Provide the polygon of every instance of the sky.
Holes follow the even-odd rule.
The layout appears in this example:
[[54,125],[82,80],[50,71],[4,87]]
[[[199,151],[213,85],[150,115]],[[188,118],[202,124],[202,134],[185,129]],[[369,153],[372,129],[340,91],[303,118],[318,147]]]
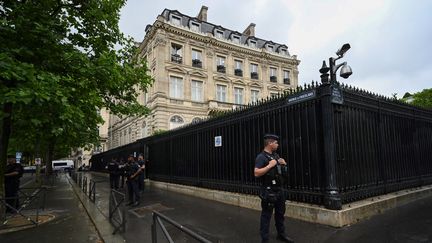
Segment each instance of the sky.
[[299,66],[299,85],[321,80],[319,71],[323,61],[336,56],[335,52],[345,43],[349,43],[352,47],[338,63],[346,61],[354,72],[347,80],[338,76],[338,81],[356,87],[387,96],[391,96],[396,93],[399,98],[407,92],[414,93],[432,87],[432,0],[318,0],[160,0],[156,1],[142,0],[128,0],[126,6],[121,10],[120,29],[137,41],[143,41],[146,25],[154,23],[157,17],[165,8],[178,11],[189,16],[196,16],[203,5],[208,6],[207,21],[241,33],[251,23],[255,23],[255,37],[287,45],[291,55],[296,55],[301,62]]

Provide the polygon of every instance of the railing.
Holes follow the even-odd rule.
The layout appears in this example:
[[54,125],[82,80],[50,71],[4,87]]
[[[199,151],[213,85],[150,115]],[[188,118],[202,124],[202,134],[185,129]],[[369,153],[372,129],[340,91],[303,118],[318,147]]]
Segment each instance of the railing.
[[126,228],[126,215],[125,198],[125,194],[113,189],[111,189],[109,201],[109,217],[110,223],[114,226],[114,230],[112,234],[116,234],[118,232],[125,232]]
[[190,236],[199,242],[204,243],[210,243],[212,242],[208,240],[201,236],[184,226],[178,223],[164,215],[156,211],[153,211],[153,222],[151,227],[152,231],[152,243],[156,243],[158,242],[157,229],[158,224],[159,226],[162,230],[163,234],[168,242],[172,243],[174,242],[168,231],[162,221],[163,220],[176,228],[182,232]]
[[[18,192],[18,196],[10,197],[0,198],[0,203],[4,205],[6,209],[10,210],[14,213],[24,218],[33,225],[37,226],[39,222],[39,209],[45,209],[46,195],[46,188],[42,186],[40,187],[32,187],[20,188]],[[25,215],[24,210],[28,209],[34,204],[37,199],[38,203],[36,207],[36,215],[33,220],[32,215],[26,214]],[[5,214],[5,218],[2,219],[3,223],[0,227],[4,226],[8,223],[8,219]],[[16,208],[17,201],[23,200],[20,206]],[[30,224],[20,225],[15,227],[20,227],[25,226]],[[31,193],[25,191],[27,190],[32,190]],[[41,201],[41,193],[43,193]],[[10,205],[14,203],[16,205]]]
[[92,179],[90,179],[89,182],[89,187],[88,196],[91,202],[92,201],[94,204],[96,200],[96,190],[97,186],[96,188],[97,183],[106,182],[104,181],[96,181]]
[[[139,140],[127,146],[108,151],[93,157],[93,165],[100,168],[113,157],[124,157],[132,151],[140,151],[144,147],[148,148],[150,179],[219,190],[250,194],[258,194],[259,184],[253,174],[255,156],[262,150],[262,138],[265,133],[277,133],[281,138],[278,153],[288,162],[289,176],[285,189],[289,200],[323,205],[331,209],[337,209],[341,204],[403,189],[432,184],[432,139],[432,112],[365,91],[337,84],[318,86],[314,84],[296,90],[243,107],[235,111],[221,112],[219,116],[158,135]],[[222,146],[216,148],[214,142],[216,136],[222,137]]]
[[83,176],[82,183],[82,190],[84,193],[85,195],[87,192],[87,177],[85,176]]

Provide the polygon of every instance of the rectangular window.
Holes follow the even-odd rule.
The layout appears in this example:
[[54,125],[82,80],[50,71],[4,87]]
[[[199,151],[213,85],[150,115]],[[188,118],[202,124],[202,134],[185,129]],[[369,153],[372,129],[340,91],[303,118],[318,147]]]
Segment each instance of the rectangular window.
[[240,60],[235,60],[235,69],[240,70],[244,69],[243,68],[243,62]]
[[259,99],[259,91],[257,90],[251,90],[251,102],[257,102]]
[[284,77],[283,82],[284,80],[284,84],[290,84],[290,71],[286,70],[284,70],[283,73]]
[[280,54],[285,55],[287,55],[287,53],[286,49],[281,49],[280,52]]
[[234,96],[235,104],[243,104],[243,89],[241,88],[234,88]]
[[191,27],[190,25],[191,29],[192,30],[198,32],[200,31],[200,24],[193,22],[191,22]]
[[216,61],[217,66],[225,66],[225,57],[221,56],[217,56]]
[[179,99],[183,98],[183,79],[179,77],[171,76],[170,77],[170,97]]
[[216,37],[219,38],[223,38],[223,36],[224,32],[220,30],[216,30]]
[[252,40],[249,41],[249,46],[254,47],[256,47],[256,41]]
[[251,64],[250,67],[251,71],[250,69],[251,73],[258,73],[258,65],[256,64]]
[[217,101],[224,102],[226,102],[226,86],[222,85],[216,85],[216,97]]
[[272,92],[270,92],[270,97],[273,98],[277,97],[278,93]]
[[270,68],[270,81],[273,82],[277,82],[277,69],[275,68]]
[[181,25],[181,17],[173,15],[171,17],[171,22],[176,25]]
[[171,46],[171,61],[174,62],[178,63],[182,63],[182,46],[178,44],[174,43],[172,43]]
[[198,50],[192,49],[192,66],[195,67],[202,68],[202,52]]
[[238,76],[242,77],[243,75],[243,62],[240,60],[235,60],[235,66],[234,73],[237,77]]
[[272,45],[267,45],[267,50],[269,51],[273,51],[274,46]]
[[233,35],[232,37],[232,41],[235,43],[240,43],[240,37],[238,36]]
[[203,100],[203,94],[202,96],[203,88],[203,82],[194,80],[192,80],[191,83],[191,97],[192,101],[202,102]]

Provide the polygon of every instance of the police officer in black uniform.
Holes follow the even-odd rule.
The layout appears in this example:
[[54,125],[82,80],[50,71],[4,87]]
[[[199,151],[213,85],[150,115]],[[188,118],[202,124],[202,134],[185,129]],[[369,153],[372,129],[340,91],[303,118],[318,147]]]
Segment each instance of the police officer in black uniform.
[[[141,169],[141,171],[138,177],[138,182],[139,190],[140,192],[144,191],[145,183],[144,185],[145,173],[145,169]],[[143,154],[140,154],[138,157],[138,164],[140,167],[141,168],[145,168],[145,163]]]
[[266,134],[264,137],[264,150],[256,156],[255,164],[254,175],[261,180],[262,185],[260,191],[261,205],[262,209],[260,221],[260,233],[262,242],[269,242],[269,226],[274,208],[275,216],[275,223],[278,234],[277,239],[284,242],[294,242],[293,240],[286,236],[284,223],[285,205],[285,197],[282,188],[285,180],[288,174],[285,160],[279,156],[276,152],[278,145],[279,136],[272,134]]
[[110,176],[110,185],[111,189],[118,189],[119,185],[119,179],[120,175],[119,164],[116,159],[117,158],[112,158],[111,162],[108,163],[108,169]]
[[10,155],[6,158],[8,163],[6,167],[5,176],[5,191],[6,203],[11,206],[6,208],[6,212],[12,212],[10,213],[16,212],[9,207],[14,207],[17,211],[19,207],[19,201],[18,194],[20,183],[20,178],[22,177],[23,173],[23,169],[21,165],[17,163],[16,164],[16,160],[15,156]]
[[128,205],[137,206],[140,204],[140,195],[138,186],[138,181],[139,175],[143,169],[142,169],[136,161],[133,155],[129,155],[128,159],[128,163],[126,167],[125,168],[127,179],[128,193],[129,197],[129,201]]

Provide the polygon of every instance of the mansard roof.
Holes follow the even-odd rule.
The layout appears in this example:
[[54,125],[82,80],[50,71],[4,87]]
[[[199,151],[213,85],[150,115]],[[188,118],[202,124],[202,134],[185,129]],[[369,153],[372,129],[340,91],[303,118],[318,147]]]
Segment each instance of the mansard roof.
[[275,50],[279,50],[280,48],[284,48],[288,49],[286,45],[282,44],[276,43],[270,40],[266,40],[252,36],[246,35],[236,31],[228,29],[219,25],[214,24],[204,21],[202,21],[195,17],[191,17],[187,15],[181,13],[177,10],[164,9],[161,15],[164,18],[168,21],[170,21],[170,16],[173,14],[177,16],[181,17],[181,25],[187,27],[189,26],[190,21],[197,22],[201,24],[201,32],[214,34],[215,29],[224,31],[223,37],[229,40],[233,34],[240,36],[240,40],[241,44],[247,44],[248,39],[252,39],[256,41],[257,48],[265,48],[265,44],[271,43],[275,46]]

